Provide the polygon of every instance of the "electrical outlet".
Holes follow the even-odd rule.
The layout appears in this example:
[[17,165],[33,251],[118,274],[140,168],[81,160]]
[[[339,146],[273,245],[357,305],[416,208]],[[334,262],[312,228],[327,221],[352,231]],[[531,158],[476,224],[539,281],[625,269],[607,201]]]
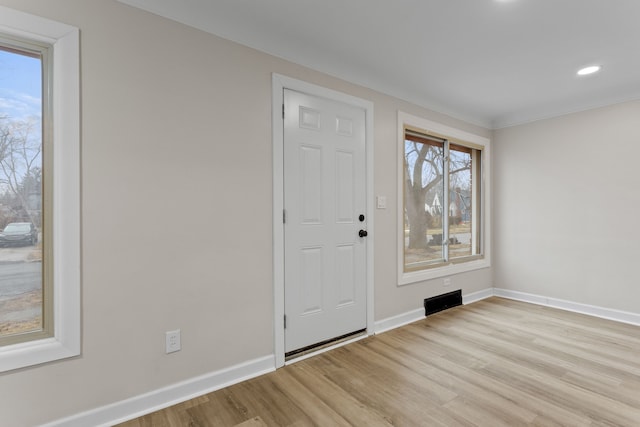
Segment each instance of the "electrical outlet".
[[179,351],[181,350],[181,333],[180,328],[176,330],[166,332],[166,352],[167,354]]
[[443,279],[443,287],[447,287],[451,286],[451,278],[448,277]]

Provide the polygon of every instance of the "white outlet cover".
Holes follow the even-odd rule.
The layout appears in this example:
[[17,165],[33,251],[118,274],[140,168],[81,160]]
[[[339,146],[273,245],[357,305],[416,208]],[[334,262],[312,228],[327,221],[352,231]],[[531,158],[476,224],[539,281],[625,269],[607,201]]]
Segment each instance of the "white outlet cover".
[[181,350],[181,332],[179,328],[178,330],[168,331],[166,333],[165,342],[166,352],[167,354],[179,351]]

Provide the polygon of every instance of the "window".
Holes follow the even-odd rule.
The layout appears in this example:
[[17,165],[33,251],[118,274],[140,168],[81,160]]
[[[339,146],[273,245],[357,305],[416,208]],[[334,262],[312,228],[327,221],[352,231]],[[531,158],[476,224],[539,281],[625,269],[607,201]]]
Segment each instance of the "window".
[[45,243],[47,243],[45,226],[49,221],[45,216],[51,210],[43,206],[43,159],[51,153],[48,144],[50,137],[43,118],[49,115],[47,96],[49,46],[22,40],[3,37],[0,41],[0,288],[0,344],[29,341],[37,337],[48,337],[52,335],[53,327],[50,314],[52,303],[51,291],[44,286],[51,281],[42,280],[49,264],[43,255]]
[[489,266],[487,234],[487,188],[489,143],[487,139],[403,113],[399,113],[399,221],[399,284],[405,284]]
[[78,29],[0,6],[0,372],[77,355],[80,350],[80,266],[79,141],[79,56]]

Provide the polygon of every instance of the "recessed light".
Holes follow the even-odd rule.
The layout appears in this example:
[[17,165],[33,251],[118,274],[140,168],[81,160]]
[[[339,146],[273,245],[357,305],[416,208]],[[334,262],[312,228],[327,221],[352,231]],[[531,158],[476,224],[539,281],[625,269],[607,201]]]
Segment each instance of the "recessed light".
[[594,66],[590,66],[580,69],[577,73],[577,75],[582,76],[589,75],[597,72],[601,70],[601,66],[597,65],[592,65]]

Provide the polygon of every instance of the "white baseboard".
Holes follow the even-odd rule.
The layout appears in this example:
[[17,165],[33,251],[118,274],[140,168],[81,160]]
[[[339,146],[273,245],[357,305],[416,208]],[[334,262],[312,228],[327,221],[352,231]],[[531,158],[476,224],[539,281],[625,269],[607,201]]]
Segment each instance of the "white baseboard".
[[97,426],[109,426],[130,420],[188,400],[237,383],[271,372],[275,370],[275,361],[274,356],[270,355],[233,366],[229,368],[207,374],[184,381],[128,399],[91,410],[45,424],[40,427],[74,427]]
[[408,324],[425,318],[425,310],[421,308],[404,313],[384,319],[375,322],[374,330],[376,334],[385,332]]
[[640,326],[640,314],[623,311],[574,302],[560,299],[546,297],[538,295],[521,292],[498,288],[494,288],[492,293],[496,296],[546,306],[588,315],[592,316]]
[[469,304],[494,296],[494,292],[493,288],[488,288],[483,290],[472,293],[471,294],[463,295],[463,304],[465,305]]

